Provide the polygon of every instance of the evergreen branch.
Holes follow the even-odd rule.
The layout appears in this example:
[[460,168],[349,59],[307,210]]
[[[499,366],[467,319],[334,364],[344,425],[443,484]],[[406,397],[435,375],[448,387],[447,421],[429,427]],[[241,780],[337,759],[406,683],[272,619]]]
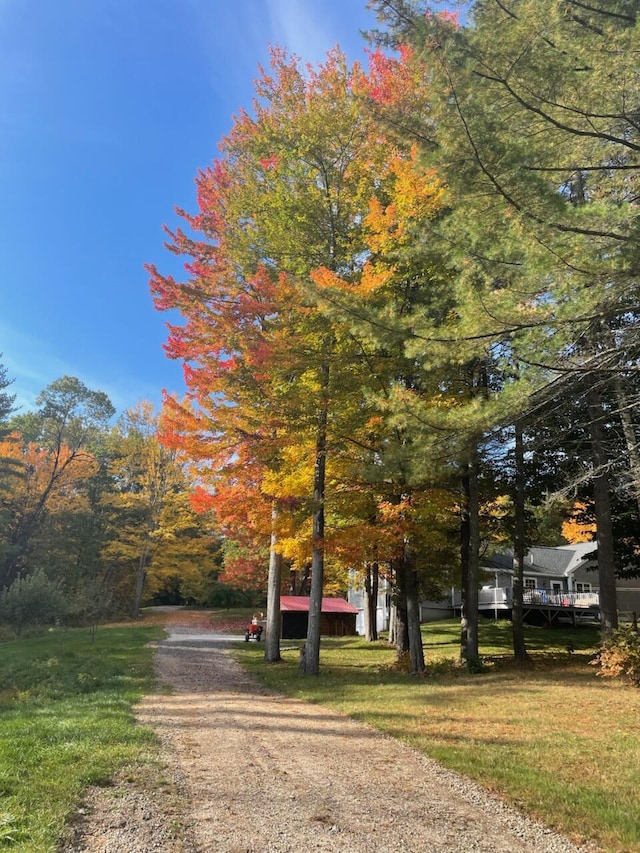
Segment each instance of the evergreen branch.
[[[485,164],[461,107],[454,82],[446,66],[442,66],[451,87],[452,94],[457,113],[463,126],[465,135],[472,149],[475,161],[480,169],[497,191],[500,196],[519,213],[539,224],[554,228],[563,233],[571,233],[594,237],[607,238],[622,242],[627,242],[629,238],[625,235],[611,232],[583,228],[552,222],[546,222],[541,218],[526,210],[511,196]],[[585,132],[582,135],[594,136]]]
[[485,165],[470,129],[470,128],[462,109],[454,82],[448,69],[445,65],[442,65],[446,77],[450,85],[456,110],[459,117],[462,123],[466,137],[473,151],[475,160],[483,173],[498,192],[512,207],[520,213],[521,207],[503,188],[494,176]]
[[575,264],[568,260],[552,247],[548,245],[544,239],[536,233],[534,233],[533,237],[536,242],[551,255],[557,259],[561,264],[569,270],[578,274],[591,277],[594,275],[594,271],[575,266]]
[[569,15],[571,20],[575,23],[594,33],[599,36],[604,37],[604,31],[599,27],[583,18],[573,14]]
[[621,20],[628,22],[635,26],[636,23],[636,18],[632,16],[622,14],[588,4],[579,0],[565,0],[568,4],[596,14]]
[[[495,340],[497,336],[507,338],[518,332],[551,326],[558,328],[568,325],[588,324],[602,318],[602,312],[598,310],[597,314],[563,319],[546,319],[524,323],[511,323],[507,326],[500,328],[499,332],[491,331],[475,335],[449,336],[438,336],[421,334],[412,329],[407,332],[409,339],[439,344],[453,344],[468,343]],[[350,305],[330,296],[325,290],[321,298],[330,304],[340,312],[353,318],[371,327],[394,335],[397,334],[397,329],[355,309]],[[495,317],[491,317],[498,322],[504,322]],[[493,316],[487,311],[487,316]],[[615,316],[615,312],[610,316]]]
[[[605,140],[617,145],[623,146],[635,151],[640,151],[640,145],[631,142],[621,137],[614,136],[603,131],[588,131],[570,126],[555,118],[547,112],[524,99],[509,83],[507,79],[502,76],[474,70],[474,74],[482,79],[499,84],[527,111],[537,115],[545,121],[555,127],[572,135],[600,140]],[[555,106],[568,112],[573,112],[586,118],[602,118],[621,119],[621,115],[592,115],[575,109],[551,102],[546,102],[542,98],[540,103],[547,103],[551,106]]]
[[[620,373],[620,364],[613,364],[609,368],[603,365],[593,366],[575,366],[551,364],[530,360],[520,357],[521,362],[528,366],[563,375],[578,375],[587,376],[595,374],[604,374],[614,376]],[[640,364],[636,367],[625,367],[625,372],[633,374],[640,374]],[[615,351],[618,356],[620,354]],[[601,357],[600,353],[597,357]]]
[[518,16],[511,10],[506,7],[500,0],[493,0],[494,3],[506,14],[514,20],[519,20]]
[[405,12],[405,5],[403,2],[397,3],[391,2],[391,0],[378,0],[377,6],[382,8],[387,15],[390,13],[396,20],[401,22],[410,29],[417,29],[416,20],[415,15]]
[[595,166],[574,165],[576,166],[569,165],[564,167],[540,166],[531,166],[523,165],[524,171],[563,173],[591,172],[604,171],[633,171],[640,170],[640,164],[604,164]]

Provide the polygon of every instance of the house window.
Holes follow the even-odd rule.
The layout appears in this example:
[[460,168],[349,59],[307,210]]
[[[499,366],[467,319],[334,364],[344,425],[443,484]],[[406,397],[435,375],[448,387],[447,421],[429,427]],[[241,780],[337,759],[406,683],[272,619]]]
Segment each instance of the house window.
[[560,582],[552,582],[552,590],[554,593],[558,593],[562,591],[562,583]]
[[576,593],[591,593],[591,584],[584,582],[577,582],[575,585]]
[[526,578],[525,577],[524,582],[525,589],[536,589],[536,583],[535,579],[531,578]]

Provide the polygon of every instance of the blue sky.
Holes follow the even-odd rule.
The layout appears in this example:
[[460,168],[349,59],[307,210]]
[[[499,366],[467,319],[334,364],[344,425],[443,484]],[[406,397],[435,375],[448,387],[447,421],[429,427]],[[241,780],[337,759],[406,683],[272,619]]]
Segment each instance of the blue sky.
[[241,106],[250,106],[257,63],[267,61],[269,43],[284,46],[315,63],[338,41],[352,59],[361,56],[365,44],[358,31],[376,25],[363,0],[79,0],[0,0],[0,351],[23,412],[32,406],[36,394],[62,374],[77,376],[92,389],[106,391],[119,412],[143,399],[160,402],[161,390],[182,391],[181,366],[167,359],[162,350],[166,317],[154,310],[143,265],[154,261],[162,271],[179,273],[178,261],[163,249],[163,224],[175,225],[174,206],[194,210],[194,175],[216,156],[218,139],[230,128],[233,113]]

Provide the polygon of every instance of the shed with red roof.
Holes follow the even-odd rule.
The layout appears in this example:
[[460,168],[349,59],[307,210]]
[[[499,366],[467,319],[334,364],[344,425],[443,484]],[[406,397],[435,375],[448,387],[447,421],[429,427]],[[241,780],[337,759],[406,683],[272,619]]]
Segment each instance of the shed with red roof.
[[[356,636],[356,617],[359,610],[344,599],[327,597],[322,599],[321,614],[321,635],[326,636]],[[281,596],[280,600],[282,623],[282,630],[281,635],[283,639],[297,639],[306,638],[307,632],[310,598],[306,596]]]

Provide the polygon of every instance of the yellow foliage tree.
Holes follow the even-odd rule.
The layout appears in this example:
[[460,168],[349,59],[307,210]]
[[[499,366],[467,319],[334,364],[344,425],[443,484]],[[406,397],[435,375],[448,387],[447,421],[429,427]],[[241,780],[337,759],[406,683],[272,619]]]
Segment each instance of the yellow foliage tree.
[[158,438],[159,419],[151,403],[144,401],[126,412],[119,422],[113,438],[115,452],[111,470],[117,489],[108,499],[120,514],[122,522],[118,537],[109,543],[105,558],[121,565],[129,566],[135,579],[131,603],[132,614],[137,617],[145,594],[156,594],[162,589],[179,587],[184,582],[194,587],[196,577],[213,569],[217,542],[204,517],[198,515],[189,500],[189,483],[176,451],[163,445]]

